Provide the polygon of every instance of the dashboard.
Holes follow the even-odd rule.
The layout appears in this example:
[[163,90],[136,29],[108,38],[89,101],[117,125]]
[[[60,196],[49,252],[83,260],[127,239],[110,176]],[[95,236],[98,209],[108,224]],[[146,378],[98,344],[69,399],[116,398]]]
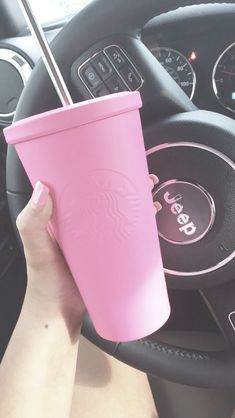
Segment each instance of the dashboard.
[[[234,27],[235,15],[235,4],[210,4],[212,5],[189,6],[159,16],[148,23],[141,33],[141,37],[143,42],[190,98],[197,108],[215,111],[235,119],[235,31]],[[22,91],[26,84],[33,68],[39,57],[39,53],[30,35],[26,33],[19,37],[0,40],[0,126],[4,127],[12,122],[15,109]],[[62,27],[47,27],[45,29],[48,40],[50,42]],[[107,94],[108,89],[104,90],[103,94]]]

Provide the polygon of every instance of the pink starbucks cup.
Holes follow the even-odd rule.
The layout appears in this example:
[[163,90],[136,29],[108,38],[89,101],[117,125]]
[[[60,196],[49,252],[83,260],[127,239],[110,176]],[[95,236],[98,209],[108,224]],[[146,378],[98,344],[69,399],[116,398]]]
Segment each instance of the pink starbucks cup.
[[162,327],[169,317],[170,309],[162,262],[148,173],[139,109],[142,104],[139,92],[125,92],[76,104],[37,115],[15,123],[4,130],[7,142],[14,145],[33,186],[39,180],[50,187],[54,203],[54,211],[50,227],[61,248],[88,310],[97,332],[104,338],[114,341],[128,341],[138,339],[150,334]]

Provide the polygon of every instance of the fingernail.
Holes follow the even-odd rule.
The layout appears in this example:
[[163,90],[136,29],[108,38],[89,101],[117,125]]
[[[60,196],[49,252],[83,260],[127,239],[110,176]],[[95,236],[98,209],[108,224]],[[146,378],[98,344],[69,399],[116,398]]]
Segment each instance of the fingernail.
[[159,183],[159,178],[154,174],[150,174],[149,176],[153,182],[155,186],[156,185]]
[[160,202],[159,201],[155,201],[154,204],[155,210],[156,208],[156,213],[160,212],[162,210],[162,206]]
[[38,208],[42,208],[45,204],[46,203],[49,192],[49,188],[39,181],[38,181],[35,186],[34,189],[32,196],[32,201],[34,205]]

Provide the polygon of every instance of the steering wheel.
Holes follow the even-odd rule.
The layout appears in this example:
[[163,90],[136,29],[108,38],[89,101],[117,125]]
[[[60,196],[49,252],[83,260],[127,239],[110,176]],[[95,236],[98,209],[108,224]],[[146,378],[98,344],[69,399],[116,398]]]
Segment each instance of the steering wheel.
[[[235,387],[235,281],[235,221],[235,122],[231,119],[216,113],[198,110],[152,55],[140,40],[140,32],[145,23],[155,16],[181,6],[181,0],[95,0],[68,23],[51,44],[53,53],[62,72],[74,101],[84,100],[86,88],[77,75],[79,66],[100,51],[110,51],[110,46],[115,46],[133,67],[141,80],[140,90],[143,101],[142,117],[149,171],[158,175],[160,183],[154,191],[154,199],[161,203],[162,209],[157,217],[163,260],[169,287],[181,289],[199,289],[213,313],[228,343],[225,352],[209,352],[184,349],[148,339],[127,343],[113,343],[99,337],[88,316],[84,321],[83,334],[98,347],[122,361],[147,373],[179,383],[201,387],[230,389]],[[19,102],[15,118],[17,120],[60,106],[56,94],[41,60],[36,66]],[[26,204],[31,194],[31,186],[13,147],[9,145],[7,160],[7,188],[10,212],[14,224],[17,216]],[[187,0],[184,5],[201,3],[196,0]],[[110,55],[118,67],[117,56]]]

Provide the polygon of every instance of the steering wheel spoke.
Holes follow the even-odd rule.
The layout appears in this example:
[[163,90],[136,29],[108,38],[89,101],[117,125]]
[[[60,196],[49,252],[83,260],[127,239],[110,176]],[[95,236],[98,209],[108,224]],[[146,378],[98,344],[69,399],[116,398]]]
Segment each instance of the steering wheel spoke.
[[76,59],[72,66],[71,72],[73,85],[78,94],[75,100],[81,96],[85,99],[92,97],[98,97],[105,94],[112,93],[116,93],[125,90],[139,90],[144,104],[142,111],[142,116],[145,123],[149,121],[158,119],[178,113],[196,110],[196,108],[188,97],[157,60],[149,50],[143,43],[140,38],[127,35],[115,35],[98,42],[91,47],[84,53]]

